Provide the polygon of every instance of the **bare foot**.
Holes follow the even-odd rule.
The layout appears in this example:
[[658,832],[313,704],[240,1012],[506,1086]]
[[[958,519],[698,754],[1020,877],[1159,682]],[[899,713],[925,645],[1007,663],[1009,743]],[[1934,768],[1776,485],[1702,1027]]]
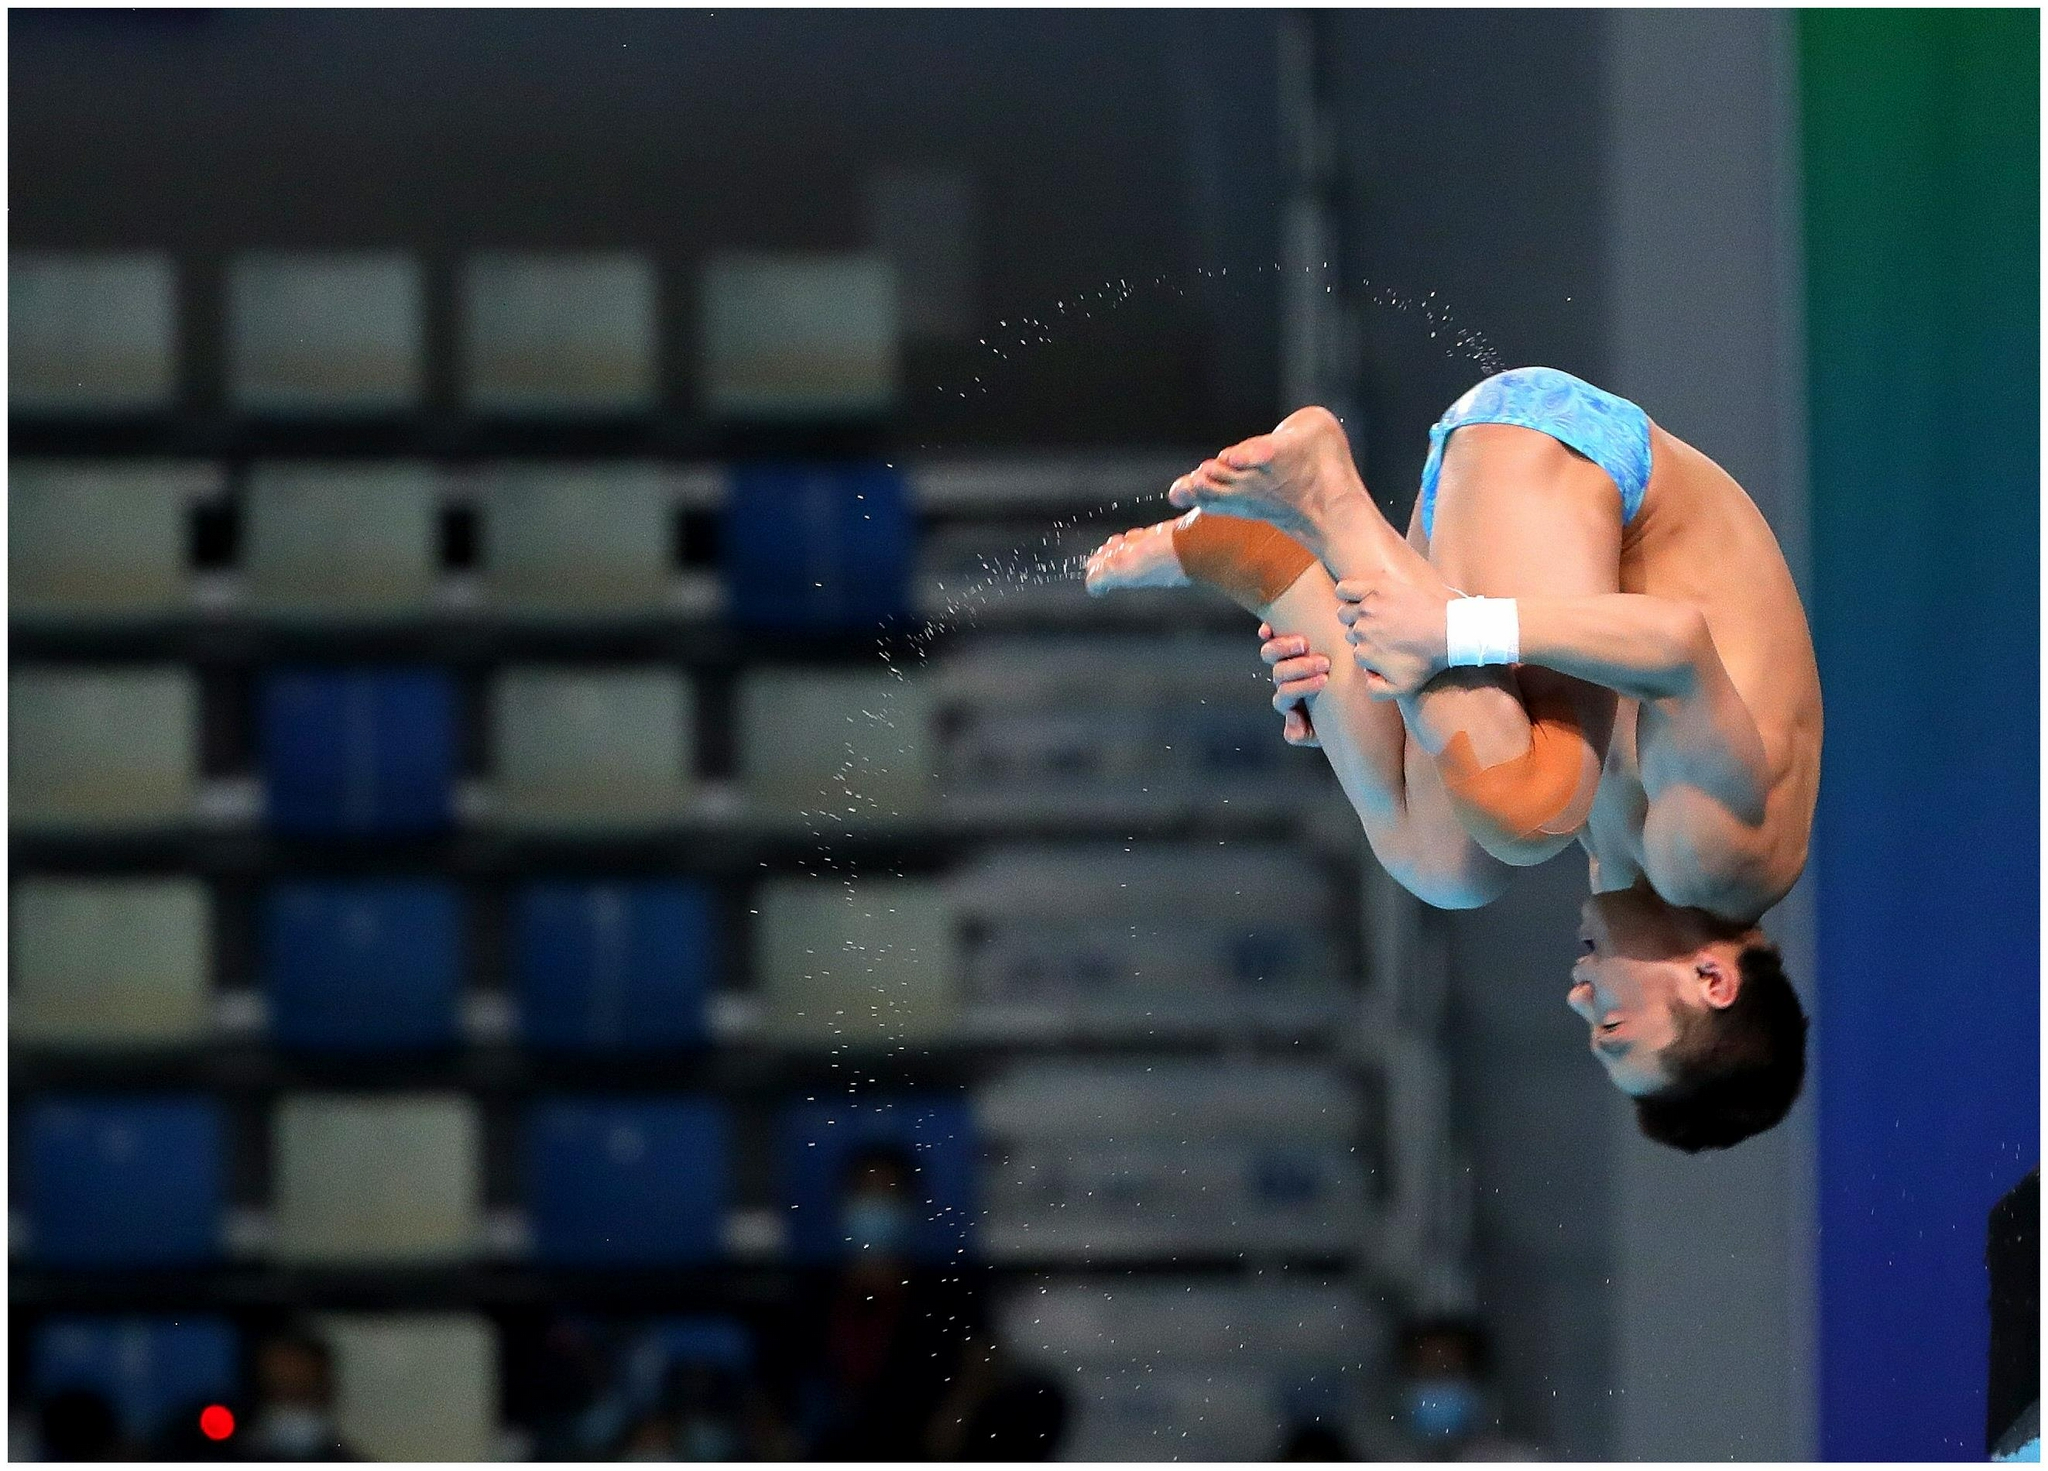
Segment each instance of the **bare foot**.
[[1254,436],[1226,449],[1174,483],[1168,492],[1171,503],[1180,507],[1200,506],[1211,512],[1265,521],[1311,544],[1332,507],[1349,496],[1363,494],[1341,425],[1327,410],[1311,406],[1292,413],[1271,433]]
[[1171,588],[1191,586],[1191,580],[1183,569],[1174,548],[1172,532],[1177,522],[1169,521],[1115,535],[1088,557],[1085,566],[1085,586],[1090,595],[1098,596],[1111,591],[1140,588]]
[[1174,483],[1168,497],[1175,506],[1200,506],[1209,512],[1260,520],[1284,530],[1322,557],[1338,575],[1357,575],[1416,555],[1374,504],[1356,470],[1342,426],[1328,410],[1311,406],[1289,415],[1273,432],[1240,441]]

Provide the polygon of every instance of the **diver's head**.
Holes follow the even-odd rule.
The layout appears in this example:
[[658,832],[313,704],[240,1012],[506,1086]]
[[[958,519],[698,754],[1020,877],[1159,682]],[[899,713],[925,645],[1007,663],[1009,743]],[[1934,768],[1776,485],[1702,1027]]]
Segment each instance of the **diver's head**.
[[1669,905],[1642,884],[1629,890],[1594,895],[1582,907],[1581,954],[1574,967],[1568,1005],[1590,1025],[1590,1046],[1616,1086],[1634,1098],[1639,1126],[1649,1138],[1689,1152],[1732,1145],[1782,1120],[1803,1085],[1806,1020],[1775,948],[1758,927],[1730,925],[1703,911]]

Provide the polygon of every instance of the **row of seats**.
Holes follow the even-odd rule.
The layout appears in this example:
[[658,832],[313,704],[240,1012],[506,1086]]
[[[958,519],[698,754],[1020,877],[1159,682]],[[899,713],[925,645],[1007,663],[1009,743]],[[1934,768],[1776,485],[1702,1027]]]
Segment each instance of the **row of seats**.
[[[281,1096],[270,1115],[268,1259],[299,1268],[449,1263],[473,1259],[485,1248],[482,1115],[474,1100],[455,1094],[301,1094]],[[87,1270],[190,1266],[223,1260],[230,1189],[230,1121],[221,1103],[198,1096],[47,1097],[21,1109],[16,1157],[27,1163],[13,1208],[26,1213],[26,1259],[42,1267]],[[521,1196],[534,1262],[574,1269],[691,1266],[724,1259],[733,1189],[733,1127],[726,1104],[707,1098],[554,1097],[527,1106],[520,1127]],[[841,1254],[846,1240],[837,1211],[846,1164],[855,1151],[881,1142],[903,1149],[917,1162],[925,1198],[908,1248],[919,1258],[951,1261],[968,1242],[975,1184],[969,1109],[957,1099],[905,1097],[858,1103],[794,1102],[780,1110],[774,1148],[783,1248],[791,1261],[824,1261]]]
[[[268,669],[256,681],[254,746],[269,828],[296,836],[426,833],[454,826],[461,698],[452,673],[419,665]],[[683,817],[696,791],[696,701],[693,680],[673,667],[503,666],[490,681],[487,706],[491,818],[514,825],[657,826]],[[176,823],[192,818],[200,772],[201,695],[196,675],[181,666],[43,666],[17,667],[10,675],[10,780],[16,825],[87,827]],[[816,811],[861,801],[868,815],[909,815],[929,804],[935,759],[928,693],[912,681],[783,667],[750,672],[739,689],[737,763],[742,791],[771,811]]]
[[[1155,709],[1119,707],[1097,683],[1076,680],[1061,707],[950,704],[935,680],[789,666],[752,669],[736,687],[734,759],[740,792],[764,812],[879,821],[928,815],[941,794],[1040,797],[1078,812],[1096,798],[1140,802],[1235,781],[1303,796],[1300,774],[1248,672],[1224,699]],[[429,833],[454,827],[463,704],[453,673],[426,665],[271,667],[256,678],[253,743],[268,827],[303,837]],[[515,827],[652,827],[681,820],[698,795],[696,683],[673,666],[501,665],[489,679],[484,712],[487,821]],[[17,826],[108,827],[174,824],[192,819],[200,779],[201,691],[196,674],[178,665],[19,665],[10,675],[10,779]]]
[[[752,890],[748,922],[753,982],[765,1036],[853,1043],[943,1034],[962,1002],[1144,1002],[1171,993],[1182,1016],[1201,1000],[1290,994],[1335,984],[1341,963],[1326,929],[1333,905],[1326,874],[1291,853],[1251,845],[1234,854],[1182,847],[998,851],[942,879],[765,879]],[[456,883],[425,879],[275,881],[259,902],[255,974],[267,1002],[268,1035],[284,1048],[311,1051],[398,1051],[449,1046],[462,1037],[461,996],[473,970],[467,901]],[[703,885],[669,880],[532,881],[513,890],[503,949],[520,1042],[539,1051],[624,1051],[701,1046],[710,1040],[709,1006],[722,981],[720,913]],[[214,918],[209,890],[196,878],[21,879],[13,894],[12,1028],[17,1041],[63,1048],[203,1042],[214,1026]]]
[[[486,1319],[468,1314],[328,1313],[317,1318],[319,1335],[333,1353],[335,1409],[344,1443],[357,1454],[376,1459],[411,1461],[479,1461],[493,1458],[499,1398],[499,1351],[495,1329]],[[158,1317],[60,1314],[42,1320],[29,1342],[28,1387],[38,1400],[81,1389],[101,1396],[115,1412],[126,1438],[144,1446],[170,1431],[175,1420],[215,1403],[245,1408],[245,1336],[227,1319],[208,1314]],[[745,1325],[723,1318],[658,1320],[652,1327],[670,1362],[730,1363],[752,1353]]]
[[[811,1098],[781,1108],[771,1147],[776,1179],[771,1234],[792,1261],[828,1260],[845,1244],[838,1210],[845,1166],[858,1150],[884,1143],[916,1160],[919,1176],[913,1255],[942,1262],[971,1247],[989,1259],[1104,1259],[1267,1251],[1340,1255],[1356,1250],[1374,1198],[1367,1104],[1349,1071],[1332,1062],[1155,1056],[1099,1061],[1028,1059],[1007,1063],[966,1098],[910,1095],[831,1104]],[[483,1115],[476,1100],[454,1093],[333,1094],[287,1092],[269,1113],[268,1257],[295,1266],[454,1263],[485,1251]],[[722,1260],[730,1246],[734,1125],[729,1104],[709,1097],[550,1096],[528,1103],[519,1118],[518,1193],[536,1262],[578,1268],[681,1265]],[[26,1163],[18,1196],[31,1261],[63,1268],[164,1267],[221,1260],[229,1189],[229,1118],[219,1102],[193,1096],[45,1097],[22,1109],[16,1157]]]
[[[460,1035],[459,1000],[468,970],[469,931],[457,886],[434,881],[277,882],[262,898],[257,971],[267,1000],[269,1035],[282,1046],[310,1050],[396,1050],[453,1045]],[[703,887],[682,882],[552,883],[527,884],[514,897],[508,958],[523,1043],[543,1051],[659,1049],[705,1042],[706,1010],[718,956],[714,910]],[[12,1023],[16,1040],[55,1045],[161,1044],[204,1039],[213,1027],[212,909],[205,885],[190,879],[32,880],[19,883],[13,898],[15,953]]]
[[[456,380],[462,409],[483,418],[554,419],[648,415],[662,403],[664,291],[653,260],[634,253],[488,253],[471,256],[458,267]],[[416,413],[426,398],[428,273],[417,258],[394,252],[251,252],[228,262],[225,286],[225,398],[237,413],[272,419]],[[706,413],[735,419],[870,415],[889,408],[899,391],[899,316],[894,275],[886,259],[874,254],[730,253],[706,261],[697,284],[700,328],[692,374]],[[169,256],[151,253],[85,255],[15,252],[9,268],[9,377],[11,413],[53,415],[167,412],[181,393],[179,351],[195,331],[179,321],[178,270]]]
[[[239,500],[237,561],[247,602],[261,612],[307,618],[412,616],[433,607],[442,565],[446,476],[426,463],[270,463],[252,468]],[[735,622],[764,629],[853,629],[904,617],[915,525],[902,474],[883,464],[748,465],[733,468],[720,515],[722,569]],[[190,462],[16,462],[9,487],[11,596],[14,613],[70,617],[175,612],[192,605],[193,504],[218,492],[218,476]],[[475,503],[482,590],[495,608],[540,613],[632,613],[669,607],[683,500],[674,480],[657,465],[506,466],[490,471]]]
[[[317,1052],[395,1052],[452,1046],[461,1038],[461,997],[470,968],[468,925],[457,887],[437,880],[274,883],[261,903],[256,962],[272,1040],[289,1049]],[[709,1040],[708,1010],[718,968],[717,916],[705,890],[691,883],[657,882],[532,883],[515,894],[507,949],[519,1040],[540,1052],[628,1051],[701,1046]],[[172,1044],[204,1040],[212,1029],[211,923],[205,889],[193,880],[43,880],[24,881],[15,894],[14,1034],[19,1041],[64,1047]],[[861,885],[856,908],[845,885],[798,879],[766,884],[757,892],[754,963],[764,1031],[773,1037],[871,1039],[942,1029],[951,1016],[956,968],[950,915],[934,884],[878,879]]]

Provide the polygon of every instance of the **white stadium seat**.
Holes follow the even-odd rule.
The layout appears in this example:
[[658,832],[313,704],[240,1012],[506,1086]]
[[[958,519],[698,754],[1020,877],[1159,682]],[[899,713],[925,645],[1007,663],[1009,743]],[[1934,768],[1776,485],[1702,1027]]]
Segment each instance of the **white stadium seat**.
[[701,298],[704,317],[700,374],[707,409],[716,417],[771,419],[872,415],[888,409],[899,394],[898,317],[894,271],[880,255],[784,254],[724,254],[705,266]]
[[590,463],[505,465],[486,471],[480,505],[480,558],[486,588],[493,603],[504,610],[550,613],[629,613],[660,609],[670,585],[674,502],[659,465]]
[[771,810],[829,813],[854,823],[920,816],[934,801],[936,752],[928,687],[917,676],[769,666],[744,675],[738,693],[738,763],[746,795]]
[[106,1046],[166,1044],[200,1039],[209,1031],[212,963],[209,898],[203,883],[190,878],[85,880],[37,878],[21,881],[12,897],[13,979],[10,1031],[17,1041],[70,1046]]
[[657,393],[657,282],[653,261],[638,255],[570,254],[486,254],[468,260],[463,272],[463,396],[465,407],[478,414],[550,417],[643,413],[655,408]]
[[495,1459],[498,1400],[498,1357],[495,1331],[488,1320],[471,1314],[335,1314],[323,1314],[316,1323],[334,1352],[337,1425],[344,1443],[358,1454],[373,1460],[417,1462],[474,1462]]
[[272,1202],[277,1260],[296,1265],[393,1264],[457,1261],[472,1255],[481,1241],[482,1131],[476,1103],[460,1095],[288,1095],[278,1102],[272,1124]]
[[430,603],[439,569],[440,474],[430,466],[403,462],[382,464],[270,463],[252,469],[245,506],[242,560],[251,604],[270,612],[318,615],[386,615],[422,612]]
[[402,413],[419,408],[424,382],[424,281],[419,263],[409,256],[387,253],[257,253],[238,258],[230,267],[228,285],[229,349],[228,383],[231,406],[245,414],[280,417],[349,416]]
[[222,477],[216,465],[198,462],[152,461],[110,462],[15,461],[8,472],[10,600],[16,614],[84,616],[173,612],[185,607],[189,594],[188,559],[189,513],[196,498],[217,488]]
[[691,683],[673,670],[654,668],[521,667],[502,671],[494,688],[492,734],[496,804],[501,821],[516,826],[658,826],[678,819],[694,786],[694,701]]
[[927,880],[883,878],[848,881],[821,879],[773,880],[757,890],[753,935],[754,974],[767,1031],[780,1038],[811,1045],[874,1048],[903,1039],[941,1035],[954,1019],[956,949],[951,908],[941,885]]
[[177,391],[177,314],[175,269],[169,258],[155,254],[64,255],[23,252],[10,257],[8,376],[11,413],[62,415],[151,412],[170,409]]
[[137,667],[84,669],[44,667],[21,668],[10,674],[9,751],[11,815],[16,826],[110,827],[177,823],[190,817],[198,774],[199,691],[194,677],[184,668]]

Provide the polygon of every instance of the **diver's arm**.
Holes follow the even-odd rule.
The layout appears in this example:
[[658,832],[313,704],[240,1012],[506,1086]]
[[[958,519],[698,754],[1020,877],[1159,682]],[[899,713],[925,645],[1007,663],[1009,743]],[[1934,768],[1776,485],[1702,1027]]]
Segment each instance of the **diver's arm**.
[[1722,663],[1705,615],[1694,605],[1652,596],[1619,593],[1577,598],[1517,599],[1521,660],[1636,698],[1659,729],[1654,758],[1643,760],[1645,793],[1654,801],[1665,788],[1681,784],[1701,789],[1743,821],[1761,825],[1771,780],[1764,742],[1751,713]]

